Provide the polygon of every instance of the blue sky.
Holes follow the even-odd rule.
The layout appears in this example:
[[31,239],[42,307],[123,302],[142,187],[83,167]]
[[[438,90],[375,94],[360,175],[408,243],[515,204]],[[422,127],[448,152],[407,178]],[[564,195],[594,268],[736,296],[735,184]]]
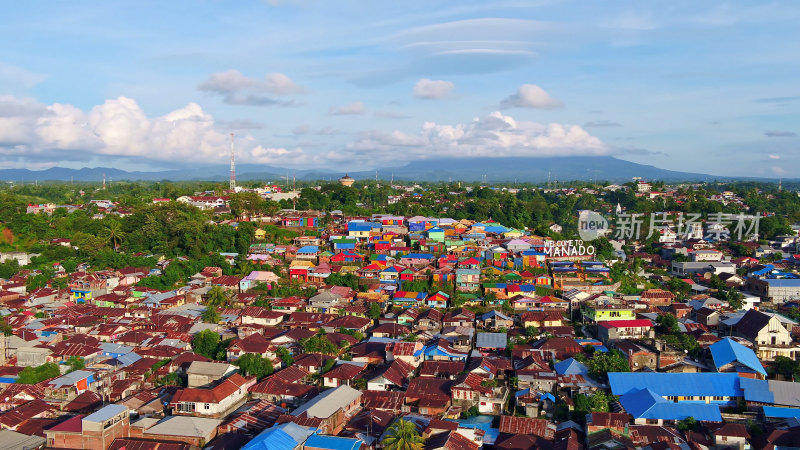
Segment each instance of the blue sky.
[[5,167],[102,166],[147,170],[226,162],[232,131],[239,162],[302,168],[368,169],[401,165],[415,159],[468,156],[610,155],[667,169],[728,175],[797,177],[789,168],[800,161],[800,26],[800,2],[491,1],[426,1],[250,0],[230,1],[15,2],[0,13],[0,164]]

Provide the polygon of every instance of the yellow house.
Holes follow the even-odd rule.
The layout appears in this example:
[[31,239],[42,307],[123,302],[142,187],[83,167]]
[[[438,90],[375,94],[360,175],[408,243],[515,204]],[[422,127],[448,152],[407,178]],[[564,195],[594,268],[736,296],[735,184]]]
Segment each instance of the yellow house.
[[522,236],[523,236],[523,232],[519,230],[513,229],[504,233],[504,238],[518,238]]
[[592,322],[597,322],[617,320],[633,320],[637,318],[633,308],[622,307],[618,306],[610,306],[600,307],[586,306],[584,309],[583,314],[585,318]]
[[264,240],[266,237],[266,231],[262,229],[258,228],[257,228],[254,233],[254,235],[255,239],[260,240]]

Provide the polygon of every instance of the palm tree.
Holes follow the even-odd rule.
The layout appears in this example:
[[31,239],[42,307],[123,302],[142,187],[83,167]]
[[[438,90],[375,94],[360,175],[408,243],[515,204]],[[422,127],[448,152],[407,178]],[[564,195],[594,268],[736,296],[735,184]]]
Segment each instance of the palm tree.
[[423,439],[418,432],[414,423],[410,421],[399,419],[390,426],[387,433],[381,442],[386,449],[391,450],[421,450],[423,447]]
[[118,242],[123,240],[125,236],[125,232],[122,231],[120,222],[112,221],[107,226],[102,233],[105,239],[112,242],[115,251],[117,251]]
[[222,288],[218,286],[214,286],[209,290],[208,295],[206,302],[206,306],[212,306],[217,307],[226,305],[228,302],[228,298],[225,292]]

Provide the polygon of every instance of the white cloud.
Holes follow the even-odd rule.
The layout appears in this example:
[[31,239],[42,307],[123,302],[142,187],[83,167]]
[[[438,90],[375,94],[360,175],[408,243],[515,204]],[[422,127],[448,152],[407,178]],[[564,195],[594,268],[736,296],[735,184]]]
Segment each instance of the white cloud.
[[359,138],[348,146],[357,160],[361,155],[379,163],[406,161],[418,159],[469,157],[521,157],[587,155],[603,155],[611,153],[608,148],[600,139],[591,135],[579,126],[553,123],[547,125],[525,121],[518,121],[497,111],[465,124],[448,125],[426,122],[418,133],[411,134],[400,131],[389,132],[374,130],[362,133]]
[[[89,160],[98,156],[161,161],[186,164],[207,164],[227,161],[229,136],[217,129],[214,118],[194,102],[162,116],[148,117],[134,99],[123,97],[110,99],[86,112],[67,104],[44,105],[27,99],[4,97],[0,99],[0,157],[23,157],[32,164],[42,161]],[[239,159],[245,161],[254,160],[256,147],[249,136],[236,139]]]
[[263,80],[246,76],[233,68],[227,71],[215,73],[198,85],[198,90],[221,95],[226,103],[240,105],[262,106],[269,105],[289,105],[293,102],[280,100],[271,97],[305,93],[306,89],[296,84],[285,74],[275,72],[267,73]]
[[537,85],[531,84],[524,84],[519,88],[517,93],[510,96],[503,100],[500,106],[502,109],[515,108],[527,108],[550,109],[562,107],[562,103],[549,95],[546,91]]
[[[228,162],[229,136],[219,128],[213,117],[194,102],[162,116],[148,116],[133,99],[125,97],[111,99],[86,111],[67,104],[44,105],[31,99],[0,98],[0,158],[3,162],[22,160],[29,166],[57,161],[106,161],[110,160],[134,161],[140,164],[159,162],[198,165]],[[455,125],[425,122],[417,133],[373,130],[364,132],[343,151],[327,142],[325,150],[310,151],[301,146],[291,148],[262,146],[251,136],[243,133],[236,136],[237,161],[292,167],[337,167],[352,166],[353,161],[369,161],[371,166],[389,163],[402,163],[417,159],[471,157],[602,155],[612,153],[603,142],[576,125],[546,124],[516,120],[498,111],[465,123]],[[293,134],[325,136],[339,134],[339,130],[328,127],[319,129],[298,125]]]
[[425,99],[443,99],[449,97],[454,87],[453,82],[442,80],[432,80],[425,78],[418,81],[414,87],[413,93],[416,98]]
[[336,107],[330,106],[328,114],[331,115],[358,115],[366,113],[366,107],[364,103],[359,101],[354,102],[349,104],[341,107]]
[[772,160],[777,160],[781,159],[780,155],[774,154],[770,154],[769,153],[768,158]]

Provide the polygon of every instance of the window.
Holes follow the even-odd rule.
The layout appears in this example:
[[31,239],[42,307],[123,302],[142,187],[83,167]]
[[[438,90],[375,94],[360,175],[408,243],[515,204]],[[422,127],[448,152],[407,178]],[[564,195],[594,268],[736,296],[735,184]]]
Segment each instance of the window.
[[210,410],[210,405],[209,403],[205,403],[204,405],[204,409],[208,410],[209,408]]

